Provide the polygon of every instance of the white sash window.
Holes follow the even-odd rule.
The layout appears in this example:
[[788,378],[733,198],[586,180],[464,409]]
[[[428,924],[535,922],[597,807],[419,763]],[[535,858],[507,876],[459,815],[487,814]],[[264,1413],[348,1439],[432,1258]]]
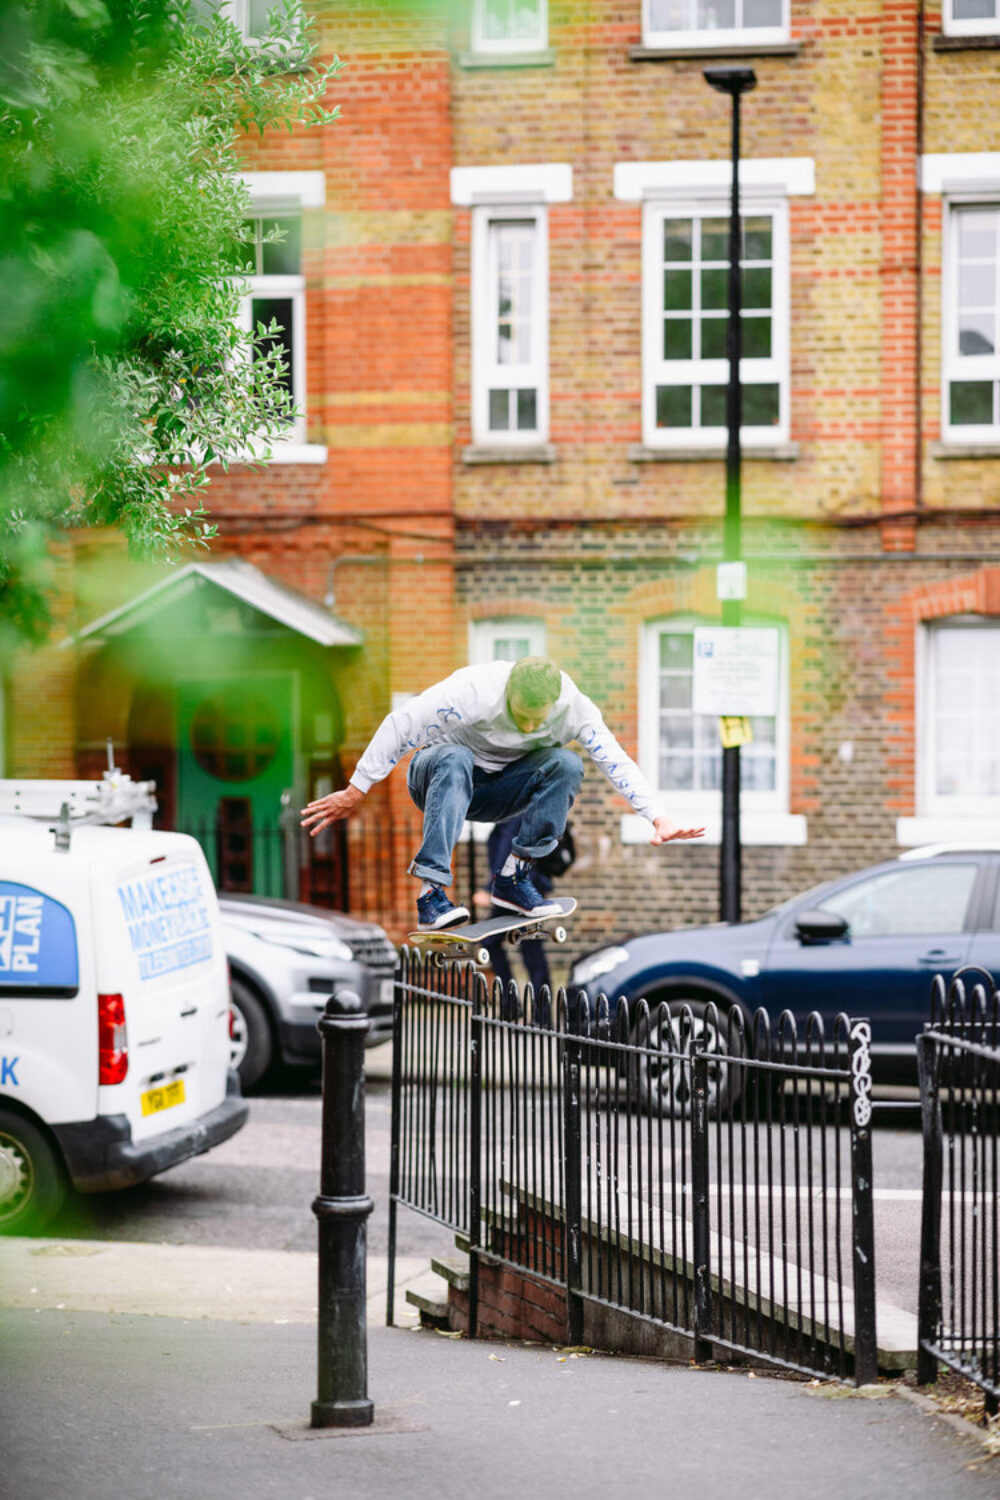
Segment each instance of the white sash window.
[[475,52],[518,53],[544,50],[548,44],[547,0],[473,0],[472,25],[472,44]]
[[643,0],[643,28],[645,45],[664,48],[702,46],[713,43],[723,46],[730,45],[780,43],[789,39],[788,0]]

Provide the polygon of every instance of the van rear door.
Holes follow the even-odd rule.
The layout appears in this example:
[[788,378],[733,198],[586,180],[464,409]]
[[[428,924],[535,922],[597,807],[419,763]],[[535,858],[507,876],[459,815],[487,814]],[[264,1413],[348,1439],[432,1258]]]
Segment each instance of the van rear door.
[[[106,1066],[99,1095],[101,1114],[127,1114],[135,1142],[188,1124],[216,1108],[225,1097],[229,1055],[229,986],[215,890],[202,852],[196,841],[182,835],[127,832],[127,864],[102,859],[102,878],[94,882],[95,924],[102,937],[97,943],[101,1040]],[[127,1066],[122,1070],[121,1043],[127,1048]],[[123,1015],[124,1035],[114,1029]],[[106,838],[119,830],[99,830]]]

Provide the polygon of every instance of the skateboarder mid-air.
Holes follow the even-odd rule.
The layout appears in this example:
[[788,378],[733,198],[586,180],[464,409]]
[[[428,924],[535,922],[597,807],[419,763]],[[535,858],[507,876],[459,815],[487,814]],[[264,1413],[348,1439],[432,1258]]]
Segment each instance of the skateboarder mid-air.
[[646,778],[611,735],[596,704],[582,694],[570,677],[545,657],[526,657],[516,662],[500,661],[463,668],[403,704],[385,718],[361,757],[347,787],[308,804],[301,821],[312,836],[351,814],[374,783],[382,781],[408,752],[415,751],[408,770],[408,789],[423,817],[423,841],[408,870],[422,882],[417,904],[419,931],[437,931],[469,920],[469,910],[452,902],[445,889],[452,883],[452,856],[466,820],[494,823],[521,818],[509,857],[494,878],[491,893],[495,906],[527,916],[544,916],[559,909],[538,891],[531,878],[532,862],[548,854],[560,840],[584,773],[581,758],[565,746],[577,741],[621,796],[653,825],[652,845],[699,837],[704,829],[679,827],[667,817]]

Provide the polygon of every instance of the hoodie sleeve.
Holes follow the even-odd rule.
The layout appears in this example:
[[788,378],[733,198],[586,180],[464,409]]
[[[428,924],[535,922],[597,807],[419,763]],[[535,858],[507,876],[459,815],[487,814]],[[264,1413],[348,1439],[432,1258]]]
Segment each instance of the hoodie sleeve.
[[616,792],[624,798],[634,810],[652,822],[664,812],[659,796],[636,764],[626,753],[608,728],[596,704],[578,691],[574,706],[574,737],[587,752],[595,765],[608,780]]
[[475,686],[469,679],[466,668],[412,698],[386,716],[372,738],[359,760],[349,782],[363,792],[384,779],[405,755],[414,749],[450,738],[448,729],[474,716],[476,697]]

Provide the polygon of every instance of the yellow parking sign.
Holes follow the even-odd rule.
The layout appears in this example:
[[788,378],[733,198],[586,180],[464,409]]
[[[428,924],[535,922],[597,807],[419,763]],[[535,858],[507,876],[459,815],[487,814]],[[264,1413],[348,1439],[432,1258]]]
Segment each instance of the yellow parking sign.
[[751,743],[753,738],[752,729],[748,718],[736,716],[722,716],[719,720],[720,740],[724,749],[736,748]]

